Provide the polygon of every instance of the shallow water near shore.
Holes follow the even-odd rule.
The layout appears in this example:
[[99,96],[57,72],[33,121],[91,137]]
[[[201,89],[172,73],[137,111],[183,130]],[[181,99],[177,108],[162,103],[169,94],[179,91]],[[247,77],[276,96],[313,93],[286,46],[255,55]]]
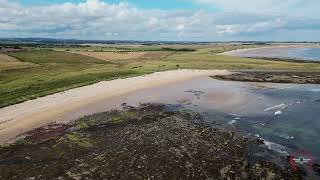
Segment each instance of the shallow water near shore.
[[202,114],[208,123],[219,124],[223,126],[241,131],[249,137],[264,139],[270,150],[285,156],[304,148],[311,154],[314,161],[320,161],[320,85],[273,84],[271,83],[252,83],[225,81],[216,80],[209,77],[200,77],[187,81],[144,90],[131,93],[125,96],[115,97],[113,99],[103,100],[77,111],[80,112],[90,114],[98,111],[102,112],[111,107],[120,107],[123,102],[134,106],[140,103],[161,103],[182,105],[184,108],[193,110]]
[[232,52],[230,55],[242,57],[247,57],[274,58],[287,59],[291,59],[315,61],[320,61],[320,48],[318,47],[276,47],[272,48],[260,48],[243,51]]

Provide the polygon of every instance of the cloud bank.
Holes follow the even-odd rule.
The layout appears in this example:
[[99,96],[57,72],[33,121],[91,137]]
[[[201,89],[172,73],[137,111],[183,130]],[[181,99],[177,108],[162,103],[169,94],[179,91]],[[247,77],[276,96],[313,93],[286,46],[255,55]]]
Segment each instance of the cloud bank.
[[112,4],[99,0],[89,0],[79,3],[68,3],[38,6],[25,6],[21,4],[6,0],[0,0],[0,37],[41,37],[64,38],[91,39],[101,39],[106,40],[110,39],[129,40],[174,40],[197,41],[236,40],[268,40],[291,41],[319,41],[320,25],[320,16],[316,7],[320,7],[320,1],[310,0],[305,4],[300,0],[285,0],[281,1],[269,0],[244,0],[240,1],[232,0],[193,0],[194,2],[211,6],[219,9],[218,13],[202,10],[171,10],[141,9],[125,3]]

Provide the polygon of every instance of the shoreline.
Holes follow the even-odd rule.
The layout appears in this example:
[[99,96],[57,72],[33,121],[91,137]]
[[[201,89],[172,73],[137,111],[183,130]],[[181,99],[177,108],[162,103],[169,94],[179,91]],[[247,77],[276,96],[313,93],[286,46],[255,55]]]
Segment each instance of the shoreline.
[[[176,107],[168,111],[168,105],[162,104],[142,104],[138,107],[124,106],[122,110],[105,112],[85,117],[69,124],[58,124],[36,129],[29,133],[25,138],[18,141],[13,145],[2,148],[0,156],[2,164],[10,164],[10,166],[0,166],[1,173],[0,178],[11,179],[13,174],[20,179],[24,179],[32,177],[41,177],[46,179],[67,178],[77,178],[82,175],[92,179],[101,179],[101,177],[111,179],[147,179],[151,175],[157,179],[166,179],[174,177],[181,177],[182,179],[197,178],[201,179],[222,177],[226,179],[249,178],[257,179],[262,177],[266,179],[303,179],[304,171],[295,171],[291,169],[285,157],[278,160],[284,161],[284,165],[280,166],[259,154],[267,150],[260,140],[247,139],[233,130],[221,130],[219,125],[206,124],[200,114],[192,111],[181,111]],[[281,158],[276,155],[270,154],[274,158]],[[24,169],[27,165],[28,170]]]
[[297,59],[293,58],[283,58],[267,57],[262,57],[256,56],[258,57],[246,57],[244,58],[255,59],[263,60],[272,61],[280,61],[284,62],[297,63],[316,63],[316,64],[320,63],[320,61],[314,60],[306,60],[295,58]]
[[318,72],[304,72],[282,71],[257,71],[253,70],[251,71],[238,71],[231,74],[225,75],[221,75],[211,76],[212,78],[220,80],[231,81],[247,82],[268,83],[280,83],[301,84],[320,84],[320,73]]
[[[222,53],[216,54],[218,55],[222,55],[233,56],[240,57],[236,54],[250,51],[259,50],[267,49],[284,48],[308,48],[315,47],[320,48],[320,45],[270,45],[272,46],[261,47],[253,48],[249,48],[239,49],[228,51]],[[258,58],[269,58],[267,57],[255,57]],[[282,59],[280,58],[272,58],[275,59]]]
[[226,70],[173,70],[171,71],[157,72],[152,74],[124,79],[120,79],[109,81],[103,81],[91,85],[73,89],[28,101],[18,104],[5,107],[0,109],[0,144],[10,143],[18,136],[28,131],[45,125],[51,123],[67,123],[89,114],[79,114],[71,119],[64,119],[65,115],[77,109],[80,109],[85,106],[97,102],[102,99],[106,100],[140,90],[159,86],[172,83],[179,82],[202,76],[225,75],[231,74]]

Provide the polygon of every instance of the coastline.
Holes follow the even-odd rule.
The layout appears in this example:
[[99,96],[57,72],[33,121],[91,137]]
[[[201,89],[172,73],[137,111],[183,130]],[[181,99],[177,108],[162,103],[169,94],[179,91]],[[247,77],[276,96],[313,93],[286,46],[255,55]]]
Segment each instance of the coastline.
[[73,89],[51,95],[28,101],[18,104],[6,107],[0,109],[0,144],[2,144],[14,141],[17,136],[31,130],[45,125],[51,123],[67,123],[88,114],[78,114],[70,119],[63,118],[65,114],[69,113],[75,110],[98,101],[102,99],[106,99],[127,94],[136,91],[182,81],[202,76],[227,75],[231,72],[224,70],[174,70],[172,71],[157,72],[152,74],[124,79],[120,79],[109,81],[104,81],[91,85]]
[[[236,56],[238,56],[238,53],[243,53],[245,52],[258,50],[269,49],[286,48],[311,48],[315,47],[320,48],[320,45],[316,45],[312,44],[313,45],[282,45],[270,46],[254,48],[250,48],[238,49],[230,51],[223,52],[218,54],[219,55]],[[266,58],[264,57],[255,57],[258,58]],[[276,59],[275,57],[274,59]]]
[[[184,179],[203,179],[220,177],[227,179],[303,179],[303,171],[293,171],[287,163],[281,166],[259,155],[268,149],[261,140],[252,140],[242,136],[234,130],[222,130],[219,126],[211,125],[204,122],[201,115],[192,111],[180,111],[178,107],[171,107],[165,104],[142,104],[137,107],[123,105],[123,110],[112,111],[91,115],[68,124],[57,124],[39,128],[32,131],[24,138],[9,146],[1,148],[0,159],[4,166],[0,166],[0,179],[11,179],[13,175],[19,179],[30,179],[34,177],[40,177],[46,179],[78,179],[81,175],[91,179],[147,179],[151,176],[155,179],[172,179],[172,177],[180,177]],[[271,156],[286,162],[287,160],[276,155]]]
[[301,84],[320,84],[320,73],[318,72],[303,72],[281,71],[257,71],[254,70],[250,71],[238,71],[234,73],[226,75],[221,75],[211,76],[212,78],[220,80],[234,81],[251,82],[257,82],[276,83],[280,83]]

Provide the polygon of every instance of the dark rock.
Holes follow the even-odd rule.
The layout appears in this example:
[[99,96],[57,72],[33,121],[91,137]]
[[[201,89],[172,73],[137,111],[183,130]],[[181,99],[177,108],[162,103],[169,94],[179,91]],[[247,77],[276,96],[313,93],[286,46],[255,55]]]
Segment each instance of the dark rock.
[[263,139],[255,139],[254,142],[259,145],[264,145],[265,144]]
[[274,71],[269,72],[267,71],[249,71],[241,74],[235,73],[230,75],[214,76],[212,77],[214,78],[222,80],[244,81],[253,82],[264,82],[285,83],[294,83],[303,84],[305,83],[318,84],[320,83],[320,79],[319,72],[311,72],[305,73],[307,72],[284,72],[278,71],[280,72]]
[[318,163],[314,164],[313,165],[312,167],[314,171],[318,173],[319,176],[320,174],[320,164],[316,164]]

